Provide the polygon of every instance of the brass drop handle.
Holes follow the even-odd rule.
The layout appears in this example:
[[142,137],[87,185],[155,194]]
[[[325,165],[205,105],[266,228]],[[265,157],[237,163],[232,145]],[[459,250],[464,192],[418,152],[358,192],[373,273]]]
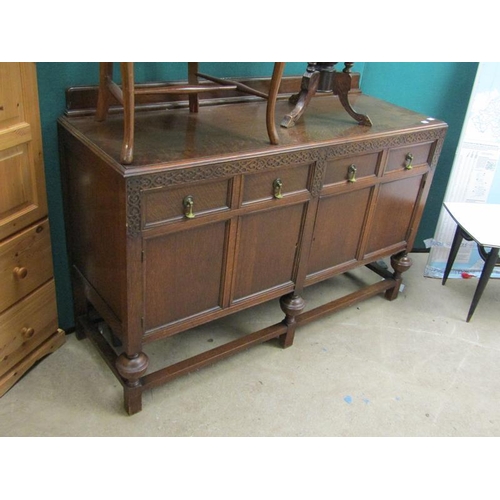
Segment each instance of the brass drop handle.
[[184,214],[186,218],[191,219],[195,217],[194,213],[193,212],[194,204],[194,200],[193,196],[189,195],[184,198],[183,202],[184,210]]
[[273,185],[273,194],[274,198],[278,199],[282,199],[283,197],[282,190],[283,184],[282,179],[278,178],[274,180]]
[[29,339],[30,338],[34,335],[35,332],[33,328],[29,327],[30,328],[26,327],[22,328],[21,332],[24,337]]
[[23,279],[27,276],[28,272],[27,268],[23,267],[15,267],[13,271],[14,276],[18,279]]
[[413,155],[410,153],[408,153],[405,158],[405,162],[404,167],[406,170],[411,170],[412,168]]
[[355,165],[353,164],[351,164],[348,168],[347,174],[347,178],[348,182],[352,183],[356,182],[356,175],[357,169]]

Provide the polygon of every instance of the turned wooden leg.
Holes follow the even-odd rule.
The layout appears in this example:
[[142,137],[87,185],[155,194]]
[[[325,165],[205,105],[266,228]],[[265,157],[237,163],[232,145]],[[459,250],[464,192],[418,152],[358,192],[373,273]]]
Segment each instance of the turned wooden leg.
[[338,96],[342,105],[349,115],[355,119],[359,124],[367,126],[372,126],[372,122],[368,116],[356,112],[351,105],[348,98],[348,94],[351,88],[351,78],[350,69],[354,63],[345,63],[344,71],[335,73],[333,79],[333,93]]
[[121,63],[122,83],[123,104],[124,114],[124,136],[121,154],[121,162],[124,164],[129,164],[133,162],[134,139],[135,102],[134,64],[130,62],[125,63]]
[[397,298],[402,282],[402,274],[406,271],[412,266],[413,262],[408,256],[406,252],[402,252],[391,257],[391,265],[395,271],[393,277],[396,282],[395,286],[392,288],[387,290],[385,294],[386,299],[391,300],[391,301]]
[[147,355],[143,351],[132,355],[128,355],[123,353],[116,359],[116,367],[118,372],[125,381],[124,394],[124,403],[125,409],[130,416],[142,410],[142,385],[140,379],[146,372],[149,362]]
[[279,144],[279,137],[276,129],[275,118],[275,110],[277,98],[285,65],[285,62],[276,62],[274,66],[268,98],[266,114],[266,123],[268,134],[271,144],[275,145]]
[[291,293],[280,298],[280,307],[286,316],[283,322],[287,327],[287,332],[279,337],[279,340],[283,348],[287,348],[293,344],[294,336],[297,324],[296,320],[296,316],[302,312],[305,307],[305,303],[304,299],[295,293]]
[[294,126],[304,112],[311,99],[315,94],[317,90],[320,77],[320,73],[316,68],[316,63],[310,63],[307,68],[306,73],[303,75],[301,83],[301,91],[296,95],[292,96],[288,101],[295,105],[295,108],[281,120],[281,126],[285,128],[290,128]]
[[103,121],[106,119],[110,104],[110,100],[111,94],[108,87],[109,82],[112,80],[113,64],[112,62],[101,62],[99,65],[99,71],[100,75],[99,79],[98,96],[95,119],[98,121]]

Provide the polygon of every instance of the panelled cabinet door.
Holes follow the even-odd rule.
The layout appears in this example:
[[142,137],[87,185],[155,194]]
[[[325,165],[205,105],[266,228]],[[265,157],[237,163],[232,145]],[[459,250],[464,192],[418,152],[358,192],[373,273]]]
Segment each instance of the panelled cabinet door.
[[416,229],[411,225],[412,219],[415,213],[423,186],[423,176],[415,176],[404,179],[381,184],[373,217],[372,225],[365,256],[385,248],[400,244],[406,244],[410,238],[410,233]]
[[171,324],[177,321],[186,320],[221,307],[222,281],[226,234],[226,221],[203,225],[189,230],[174,232],[146,239],[144,243],[144,267],[145,312],[144,327],[147,334],[154,330]]
[[297,252],[306,204],[296,204],[269,210],[256,212],[245,215],[240,220],[238,249],[236,259],[235,281],[233,299],[237,301],[261,292],[269,292],[274,288],[278,288],[292,284],[297,263]]
[[372,188],[366,188],[359,190],[335,195],[325,196],[320,199],[308,265],[308,275],[331,269],[346,263],[355,261],[358,257],[359,246],[361,241]]
[[35,63],[0,63],[0,232],[0,240],[10,235],[43,217],[47,214],[40,125],[38,113],[38,96]]

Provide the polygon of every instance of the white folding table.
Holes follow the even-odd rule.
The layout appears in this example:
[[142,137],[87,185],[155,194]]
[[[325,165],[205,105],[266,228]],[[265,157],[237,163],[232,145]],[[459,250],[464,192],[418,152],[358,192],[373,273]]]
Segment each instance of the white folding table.
[[456,223],[457,227],[444,273],[442,284],[445,284],[463,239],[476,242],[478,246],[478,251],[481,257],[485,262],[470,308],[467,318],[468,323],[473,314],[495,266],[500,264],[498,257],[500,246],[500,204],[485,204],[467,203],[445,202],[444,206]]

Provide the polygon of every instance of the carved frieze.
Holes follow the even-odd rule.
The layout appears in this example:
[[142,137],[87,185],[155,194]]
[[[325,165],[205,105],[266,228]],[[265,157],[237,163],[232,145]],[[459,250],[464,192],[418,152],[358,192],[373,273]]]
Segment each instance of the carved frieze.
[[127,220],[129,236],[137,236],[141,229],[141,191],[171,186],[188,183],[218,179],[300,164],[314,164],[314,175],[311,185],[311,193],[313,197],[318,195],[322,187],[323,177],[326,161],[336,157],[361,154],[384,149],[425,142],[437,141],[435,153],[431,168],[434,168],[441,149],[446,130],[439,128],[399,135],[385,136],[362,141],[354,141],[311,149],[285,152],[254,157],[248,159],[232,160],[178,169],[166,169],[158,173],[133,176],[127,179]]

